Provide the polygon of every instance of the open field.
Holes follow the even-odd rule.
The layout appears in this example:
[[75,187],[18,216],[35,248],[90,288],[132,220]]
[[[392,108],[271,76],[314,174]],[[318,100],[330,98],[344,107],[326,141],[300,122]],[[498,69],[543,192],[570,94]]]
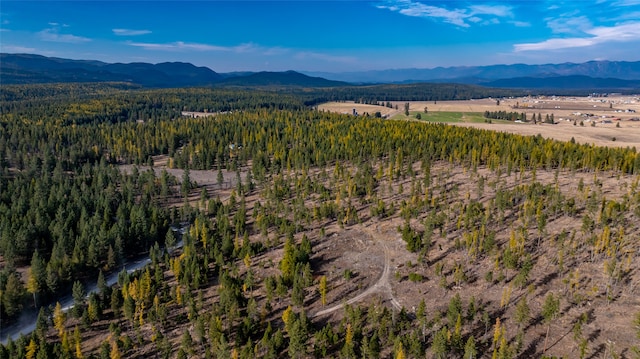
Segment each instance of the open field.
[[[601,146],[623,147],[631,147],[640,145],[640,121],[632,121],[633,118],[640,118],[640,98],[631,96],[618,96],[601,98],[581,97],[547,97],[500,99],[499,106],[496,99],[488,99],[457,101],[409,102],[410,118],[414,120],[417,113],[421,113],[422,121],[445,122],[461,126],[467,126],[524,135],[539,135],[567,142],[573,138],[576,142]],[[321,105],[318,109],[335,112],[350,113],[353,108],[359,113],[379,111],[394,119],[408,119],[404,114],[404,102],[392,102],[393,109],[381,106],[346,103],[329,103]],[[534,114],[539,114],[544,118],[552,113],[557,124],[512,123],[514,122],[492,120],[491,125],[481,120],[484,111],[524,112],[530,120]],[[427,114],[423,113],[426,106]],[[397,104],[398,110],[394,110]]]
[[[383,117],[384,116],[391,117],[402,112],[394,108],[390,108],[383,106],[356,103],[349,101],[345,102],[333,102],[320,105],[318,107],[319,110],[346,114],[352,114],[354,110],[359,114],[368,113],[372,115],[379,111]],[[398,109],[401,109],[401,105],[399,105]]]

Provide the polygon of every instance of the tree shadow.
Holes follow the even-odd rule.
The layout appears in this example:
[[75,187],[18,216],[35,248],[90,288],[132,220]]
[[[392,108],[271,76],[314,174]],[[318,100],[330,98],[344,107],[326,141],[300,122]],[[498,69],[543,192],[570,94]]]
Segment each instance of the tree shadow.
[[606,347],[604,343],[603,343],[596,347],[591,356],[589,356],[589,359],[593,359],[600,358],[602,353],[605,351]]
[[568,334],[572,332],[572,329],[569,329],[567,332],[560,337],[547,348],[547,349],[551,349],[552,348],[565,338]]
[[542,342],[544,337],[543,336],[539,336],[533,340],[522,353],[521,357],[524,358],[536,358],[542,356],[540,355],[542,354],[537,352],[537,348],[541,342]]
[[558,273],[557,272],[553,272],[548,274],[539,280],[535,285],[537,287],[543,286],[549,284],[550,282],[558,277]]
[[592,342],[596,340],[599,336],[601,333],[601,329],[597,329],[591,333],[587,339],[588,342]]

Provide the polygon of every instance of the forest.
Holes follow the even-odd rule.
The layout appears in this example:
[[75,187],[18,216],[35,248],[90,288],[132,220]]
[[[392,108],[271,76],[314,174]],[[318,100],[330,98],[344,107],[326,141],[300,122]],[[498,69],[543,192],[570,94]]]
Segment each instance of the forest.
[[[510,95],[441,86],[400,86],[387,89],[293,90],[195,88],[150,90],[118,84],[3,85],[0,95],[0,328],[16,324],[24,311],[38,312],[34,331],[0,344],[0,358],[118,358],[122,357],[215,358],[292,357],[393,358],[640,357],[640,274],[636,264],[640,259],[640,157],[635,148],[608,148],[446,125],[327,113],[315,110],[313,105],[330,100],[384,102],[394,100],[441,100]],[[339,259],[360,245],[381,264],[373,278],[353,262]],[[137,272],[120,271],[125,260],[148,255],[151,263]],[[353,302],[349,301],[376,283],[389,289]],[[71,292],[75,305],[68,311],[56,299]],[[519,113],[488,113],[485,117],[519,119]],[[211,112],[211,117],[183,117],[181,111]],[[107,286],[105,276],[119,272],[116,285]],[[98,290],[87,295],[87,285],[96,283]],[[215,179],[201,184],[195,176]]]

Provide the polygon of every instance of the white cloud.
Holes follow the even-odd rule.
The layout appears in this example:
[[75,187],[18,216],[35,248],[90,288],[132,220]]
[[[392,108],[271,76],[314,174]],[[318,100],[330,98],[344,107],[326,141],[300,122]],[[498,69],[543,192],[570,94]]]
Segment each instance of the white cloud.
[[15,53],[32,53],[36,51],[36,49],[35,48],[27,47],[16,45],[3,45],[2,47],[1,45],[2,52]]
[[585,30],[586,34],[591,35],[587,37],[555,38],[535,43],[526,43],[514,45],[514,52],[553,50],[593,46],[599,44],[610,42],[623,42],[640,41],[640,22],[634,22],[610,27],[604,26],[595,27]]
[[395,12],[396,11],[404,15],[418,17],[434,18],[462,27],[470,27],[464,20],[471,16],[463,10],[459,9],[449,10],[445,8],[427,5],[409,0],[398,0],[388,5],[377,5],[378,8],[383,9],[387,9]]
[[118,36],[137,36],[142,35],[151,34],[151,30],[139,30],[127,29],[115,28],[117,29],[112,29],[113,33]]
[[507,22],[517,27],[531,27],[531,23],[522,21],[511,21]]
[[620,0],[615,3],[614,4],[614,5],[619,6],[635,6],[640,5],[640,0]]
[[510,7],[502,5],[473,5],[469,7],[469,9],[473,15],[481,14],[484,15],[493,15],[499,17],[514,17]]
[[263,50],[262,54],[266,56],[277,56],[284,55],[290,52],[290,50],[286,48],[278,47],[273,47]]
[[49,24],[50,26],[58,28],[59,27],[69,27],[71,26],[67,24],[63,24],[56,22],[48,22],[48,26]]
[[142,48],[146,50],[167,51],[187,51],[210,52],[231,52],[242,53],[256,50],[256,46],[250,43],[242,44],[235,46],[229,46],[231,47],[197,43],[192,43],[177,41],[178,42],[166,43],[153,43],[131,42],[127,42],[128,45]]
[[534,43],[528,43],[518,44],[514,45],[515,52],[530,51],[553,50],[570,48],[581,47],[585,47],[590,46],[594,44],[594,40],[587,38],[570,38],[562,39],[556,38],[554,39],[550,39],[542,42]]
[[407,16],[427,18],[430,18],[465,28],[470,27],[470,23],[486,25],[499,24],[500,22],[499,18],[514,18],[512,7],[504,5],[490,5],[482,4],[472,5],[467,8],[455,8],[451,9],[444,7],[428,5],[418,1],[410,0],[387,0],[385,3],[376,5],[377,8],[384,9],[399,13]]
[[131,46],[138,47],[148,50],[171,51],[187,50],[204,51],[227,51],[228,49],[224,47],[195,43],[187,43],[179,41],[178,42],[168,43],[152,43],[130,42],[126,43]]
[[547,18],[547,27],[549,27],[553,33],[560,34],[583,34],[589,29],[593,27],[592,23],[586,16],[570,17],[571,16],[565,17],[556,18]]
[[315,59],[327,62],[338,63],[354,63],[358,60],[354,57],[348,56],[338,56],[322,53],[310,51],[305,51],[303,52],[298,52],[294,57],[299,60]]
[[604,26],[596,27],[586,32],[593,35],[600,42],[608,41],[612,41],[621,42],[633,40],[640,40],[640,22],[635,22],[609,27]]
[[636,20],[640,18],[640,11],[633,11],[629,12],[624,12],[618,16],[614,18],[611,18],[612,21],[619,21]]
[[57,28],[48,28],[50,29],[45,29],[37,33],[39,38],[44,41],[56,42],[67,43],[83,43],[91,41],[91,39],[84,37],[74,35],[70,34],[60,34]]

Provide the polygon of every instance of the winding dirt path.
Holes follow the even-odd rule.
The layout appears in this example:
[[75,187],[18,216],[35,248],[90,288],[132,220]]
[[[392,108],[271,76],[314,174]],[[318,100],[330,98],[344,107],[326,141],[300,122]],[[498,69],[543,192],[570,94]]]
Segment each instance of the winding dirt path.
[[378,227],[374,233],[370,228],[364,227],[363,229],[375,240],[383,245],[385,257],[384,268],[378,281],[359,294],[343,302],[317,312],[312,317],[317,317],[327,315],[343,308],[347,304],[352,304],[360,301],[371,294],[378,293],[384,294],[389,298],[392,305],[396,310],[401,310],[402,306],[394,296],[389,279],[391,274],[391,254],[386,242],[378,236],[379,231]]

